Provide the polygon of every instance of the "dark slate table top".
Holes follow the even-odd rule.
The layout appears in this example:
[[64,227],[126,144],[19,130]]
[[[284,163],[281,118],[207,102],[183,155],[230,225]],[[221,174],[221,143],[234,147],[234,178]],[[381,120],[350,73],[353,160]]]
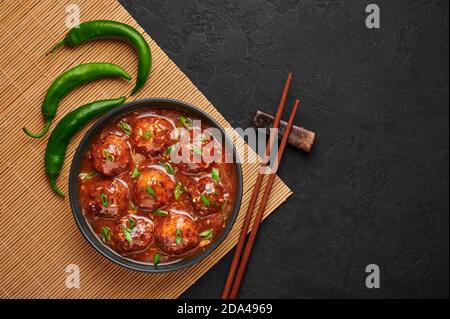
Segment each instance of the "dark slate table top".
[[[235,127],[248,127],[252,113],[258,108],[274,114],[282,86],[288,71],[295,72],[289,100],[301,97],[301,108],[296,122],[317,132],[317,144],[310,155],[288,148],[279,174],[296,193],[263,224],[240,293],[241,298],[296,298],[449,297],[449,102],[448,1],[376,1],[381,11],[381,29],[367,29],[365,23],[367,1],[294,0],[240,1],[146,1],[120,0],[123,5],[229,121]],[[229,254],[182,296],[186,298],[214,298],[220,295],[231,259]],[[365,266],[374,263],[381,268],[381,286],[378,290],[365,287]]]

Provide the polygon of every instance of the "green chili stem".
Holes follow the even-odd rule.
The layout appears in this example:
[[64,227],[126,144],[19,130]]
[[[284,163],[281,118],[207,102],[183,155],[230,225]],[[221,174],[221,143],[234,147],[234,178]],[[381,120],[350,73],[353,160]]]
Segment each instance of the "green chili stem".
[[65,197],[65,195],[62,191],[61,192],[58,188],[56,184],[56,179],[53,177],[49,177],[50,182],[51,186],[51,187],[55,193],[56,193],[61,197]]
[[23,130],[25,134],[33,138],[40,138],[45,135],[48,131],[52,121],[50,120],[46,120],[44,128],[38,133],[34,133],[30,132],[27,128],[24,127]]
[[62,46],[66,45],[66,39],[63,39],[63,40],[59,42],[55,45],[47,52],[45,54],[46,56],[52,53],[57,49]]

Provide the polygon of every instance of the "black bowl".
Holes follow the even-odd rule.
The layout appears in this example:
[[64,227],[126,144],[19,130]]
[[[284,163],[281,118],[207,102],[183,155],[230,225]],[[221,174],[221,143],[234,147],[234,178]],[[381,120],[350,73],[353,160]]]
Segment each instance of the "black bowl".
[[[69,179],[69,186],[70,202],[75,220],[81,232],[89,243],[101,254],[118,265],[134,270],[153,273],[159,272],[176,271],[186,267],[191,266],[201,261],[215,250],[228,234],[232,227],[239,211],[242,197],[242,168],[238,160],[236,149],[222,127],[213,119],[207,114],[201,110],[187,103],[178,100],[158,98],[147,98],[127,103],[107,113],[97,120],[87,132],[81,141],[77,149],[72,162]],[[234,159],[237,175],[237,187],[236,202],[228,222],[220,237],[203,251],[189,258],[171,264],[154,266],[149,264],[139,262],[123,257],[105,245],[101,241],[92,230],[82,211],[78,195],[79,181],[78,177],[80,164],[83,156],[88,149],[90,141],[112,120],[133,111],[144,109],[145,108],[167,108],[182,111],[193,114],[206,121],[213,127],[218,128],[224,136],[224,141],[232,147]]]

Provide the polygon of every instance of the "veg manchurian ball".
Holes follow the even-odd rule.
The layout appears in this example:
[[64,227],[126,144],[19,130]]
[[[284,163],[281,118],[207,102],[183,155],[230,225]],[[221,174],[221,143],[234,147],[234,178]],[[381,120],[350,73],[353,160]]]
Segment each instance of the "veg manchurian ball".
[[136,150],[141,153],[153,156],[163,153],[172,142],[172,137],[174,126],[167,120],[163,118],[155,116],[139,118],[135,123],[132,130],[131,140]]
[[117,179],[110,180],[102,180],[88,184],[84,190],[86,194],[84,198],[83,206],[87,214],[92,217],[111,218],[119,218],[128,212],[129,200],[129,190],[122,182]]
[[126,216],[120,219],[113,233],[113,242],[117,249],[125,253],[129,253],[138,252],[143,250],[153,242],[154,237],[153,230],[154,232],[154,227],[152,222],[146,219],[142,218],[137,218],[130,216]]
[[165,205],[172,201],[176,184],[175,180],[166,172],[164,168],[148,167],[150,168],[143,168],[139,169],[140,175],[132,179],[132,186],[134,201],[138,206],[144,209],[155,209]]
[[164,217],[158,217],[156,221],[155,230],[155,236],[162,250],[168,254],[179,255],[184,253],[195,247],[199,244],[200,240],[198,233],[197,224],[189,216],[173,213],[169,213],[169,215]]
[[219,154],[220,150],[219,146],[211,135],[204,130],[196,128],[188,131],[181,137],[177,149],[178,160],[177,158],[176,164],[181,170],[190,173],[197,173],[206,170],[211,166],[216,154]]
[[223,185],[219,182],[214,181],[210,176],[204,176],[190,183],[188,187],[188,190],[192,204],[194,205],[198,213],[203,216],[221,211],[225,202],[224,196],[225,192]]
[[130,148],[125,139],[117,135],[109,134],[102,140],[94,144],[92,148],[91,153],[93,160],[93,165],[96,170],[107,176],[115,176],[127,170],[129,164],[131,159],[131,153]]

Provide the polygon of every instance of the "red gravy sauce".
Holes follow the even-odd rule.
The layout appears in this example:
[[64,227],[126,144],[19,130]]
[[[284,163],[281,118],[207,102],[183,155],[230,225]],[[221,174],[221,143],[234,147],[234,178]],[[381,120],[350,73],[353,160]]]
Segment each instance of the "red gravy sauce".
[[[140,262],[159,265],[176,262],[196,255],[214,242],[220,235],[226,225],[236,201],[237,185],[237,173],[234,163],[226,163],[224,141],[220,141],[207,131],[211,126],[203,120],[199,126],[195,120],[201,120],[192,115],[169,109],[151,109],[132,112],[113,121],[100,132],[90,143],[88,151],[84,154],[79,173],[79,196],[84,214],[92,229],[103,243],[122,256]],[[206,155],[214,155],[216,160],[212,162],[206,159]],[[173,159],[178,155],[178,160]]]

